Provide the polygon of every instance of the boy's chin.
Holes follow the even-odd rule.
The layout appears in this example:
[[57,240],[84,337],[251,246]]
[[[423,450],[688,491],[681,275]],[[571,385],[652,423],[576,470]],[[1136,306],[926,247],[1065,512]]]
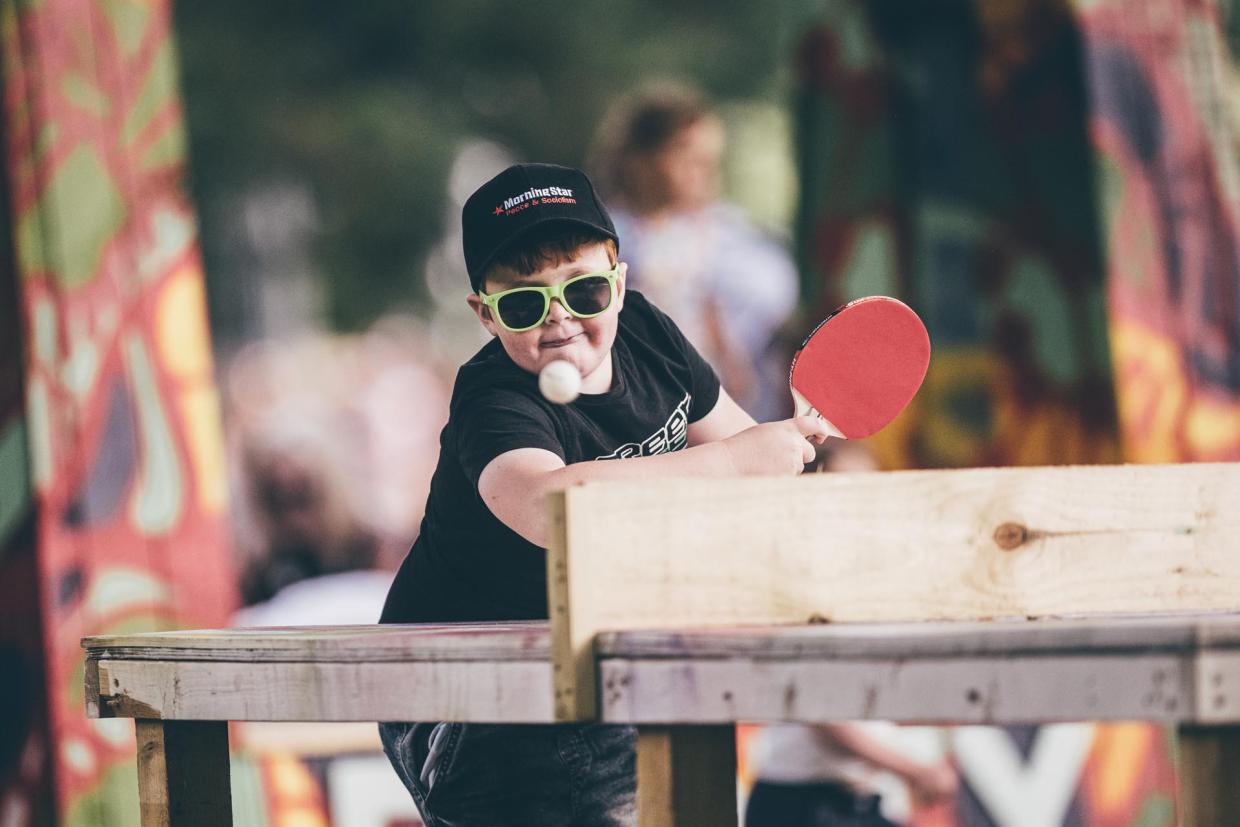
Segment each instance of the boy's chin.
[[609,358],[609,353],[605,352],[601,354],[591,349],[567,348],[563,350],[553,350],[549,352],[544,352],[536,367],[532,372],[538,373],[544,367],[551,362],[560,360],[568,362],[574,366],[582,377],[586,380],[597,371],[605,359]]
[[598,360],[597,355],[590,353],[583,353],[576,348],[564,348],[543,351],[540,355],[537,371],[554,361],[566,361],[573,365],[584,377],[597,368]]
[[525,350],[518,352],[508,351],[508,355],[520,368],[529,373],[538,374],[548,364],[554,361],[566,361],[572,364],[578,371],[584,375],[588,374],[596,366],[597,358],[592,354],[584,353],[582,348],[570,346],[559,348],[540,348],[534,351]]

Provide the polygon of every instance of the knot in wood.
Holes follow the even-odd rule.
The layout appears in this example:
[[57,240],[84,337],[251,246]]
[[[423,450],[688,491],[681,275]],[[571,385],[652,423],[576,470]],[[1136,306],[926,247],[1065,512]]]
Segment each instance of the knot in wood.
[[1018,523],[1006,522],[996,528],[993,535],[995,543],[1003,550],[1012,550],[1027,542],[1030,533],[1026,527]]

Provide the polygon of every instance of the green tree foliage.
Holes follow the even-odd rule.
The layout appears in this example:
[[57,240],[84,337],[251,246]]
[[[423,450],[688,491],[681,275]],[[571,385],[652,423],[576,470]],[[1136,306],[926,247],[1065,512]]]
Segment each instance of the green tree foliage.
[[309,187],[318,208],[318,226],[310,243],[313,268],[325,279],[331,325],[354,330],[394,306],[418,307],[425,298],[419,274],[426,251],[443,230],[446,174],[457,146],[472,135],[498,140],[524,159],[581,164],[598,118],[612,99],[647,79],[674,78],[696,82],[717,100],[784,99],[792,36],[815,4],[809,0],[722,0],[668,3],[657,0],[602,0],[507,2],[480,0],[212,0],[175,4],[190,141],[192,190],[201,212],[203,243],[216,322],[230,336],[226,308],[245,292],[229,280],[234,268],[224,224],[241,194],[264,182],[296,181]]

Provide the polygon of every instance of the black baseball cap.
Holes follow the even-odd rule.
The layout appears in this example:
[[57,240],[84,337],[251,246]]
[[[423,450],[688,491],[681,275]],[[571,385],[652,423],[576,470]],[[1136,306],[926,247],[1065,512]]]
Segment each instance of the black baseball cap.
[[588,177],[578,169],[548,164],[520,164],[509,167],[484,184],[469,197],[462,210],[462,228],[464,257],[471,284],[475,292],[480,289],[484,273],[501,250],[534,228],[552,222],[574,223],[594,230],[619,243],[613,222],[599,199]]

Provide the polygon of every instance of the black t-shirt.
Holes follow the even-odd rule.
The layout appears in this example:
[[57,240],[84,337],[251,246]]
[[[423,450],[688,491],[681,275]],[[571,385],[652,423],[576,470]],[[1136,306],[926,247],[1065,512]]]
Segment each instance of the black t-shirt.
[[682,449],[687,446],[687,426],[713,410],[721,387],[716,375],[669,318],[635,291],[627,291],[612,352],[614,382],[606,394],[583,394],[569,405],[554,405],[540,396],[536,376],[517,367],[494,339],[459,370],[420,534],[396,576],[383,609],[381,623],[401,623],[545,619],[548,615],[545,579],[545,550],[525,540],[495,517],[478,494],[478,481],[485,466],[503,453],[520,448],[542,448],[557,454],[567,463],[652,455]]

